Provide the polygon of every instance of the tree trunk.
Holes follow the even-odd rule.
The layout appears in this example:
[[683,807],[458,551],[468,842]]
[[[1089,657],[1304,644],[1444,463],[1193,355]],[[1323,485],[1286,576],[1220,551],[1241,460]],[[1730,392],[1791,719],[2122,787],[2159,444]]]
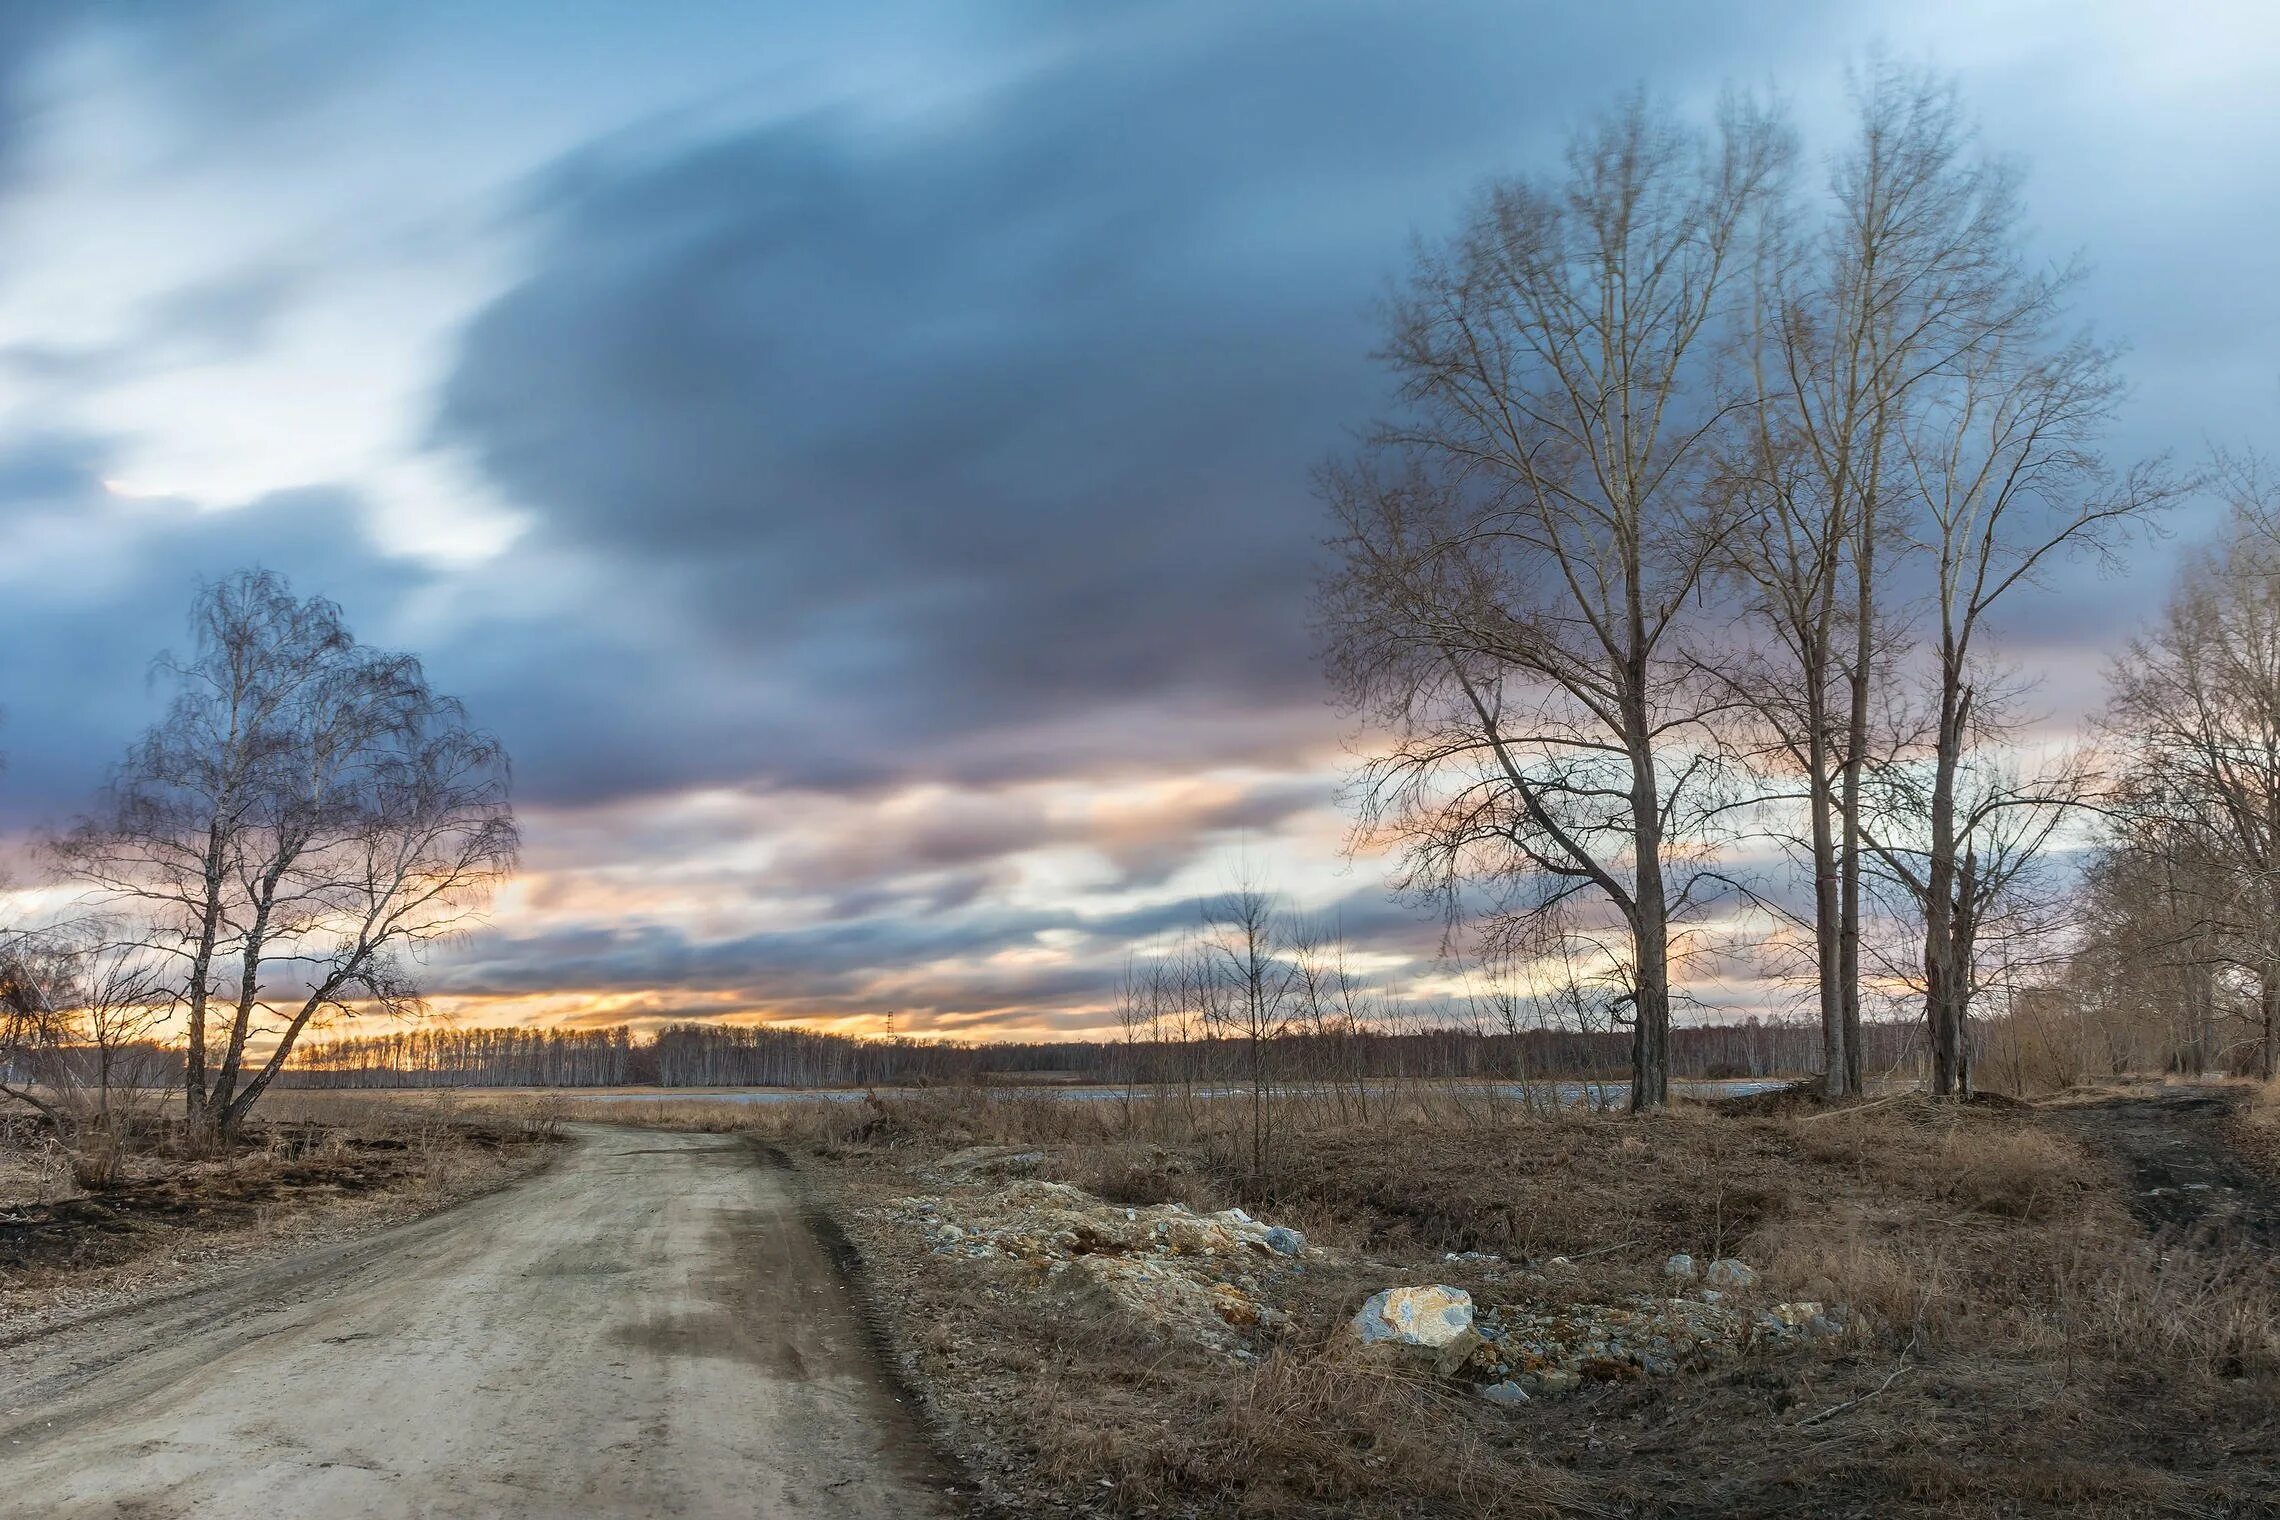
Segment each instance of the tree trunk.
[[1855,547],[1855,645],[1847,682],[1848,712],[1843,762],[1840,825],[1841,872],[1839,918],[1839,993],[1845,1037],[1847,1090],[1856,1094],[1864,1090],[1860,996],[1860,959],[1863,849],[1861,814],[1863,773],[1866,762],[1870,713],[1870,676],[1873,653],[1876,504],[1873,494],[1861,495]]
[[1935,1096],[1960,1096],[1963,1078],[1961,1046],[1963,1003],[1967,990],[1963,984],[1964,968],[1957,964],[1955,939],[1958,871],[1954,794],[1970,697],[1960,685],[1951,666],[1944,687],[1929,818],[1930,844],[1923,895],[1925,998],[1926,1019],[1932,1050],[1932,1090]]
[[1819,1010],[1823,1040],[1824,1084],[1829,1097],[1847,1096],[1853,1091],[1850,1074],[1853,1063],[1846,1034],[1841,943],[1842,907],[1832,812],[1834,806],[1827,763],[1827,745],[1817,727],[1809,749],[1812,862],[1814,871],[1816,961]]
[[227,1115],[239,1082],[244,1051],[259,990],[259,972],[267,938],[270,904],[265,900],[259,906],[252,924],[247,931],[241,956],[241,984],[227,1045],[211,1096],[212,1106]]
[[1632,915],[1635,998],[1630,1109],[1634,1113],[1666,1107],[1669,1095],[1669,1047],[1670,993],[1668,963],[1668,920],[1660,848],[1660,805],[1651,753],[1633,758],[1633,814],[1636,845],[1636,883]]
[[206,899],[201,907],[199,937],[191,961],[187,1004],[187,1046],[184,1065],[185,1115],[193,1143],[209,1132],[205,1057],[206,1027],[212,965],[218,941],[222,909],[221,896],[221,837],[218,823],[210,828],[205,868]]

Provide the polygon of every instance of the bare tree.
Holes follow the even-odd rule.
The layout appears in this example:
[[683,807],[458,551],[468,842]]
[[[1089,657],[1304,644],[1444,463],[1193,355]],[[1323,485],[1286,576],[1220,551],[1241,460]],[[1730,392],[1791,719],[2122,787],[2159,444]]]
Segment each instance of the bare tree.
[[[1958,1013],[1948,1032],[1955,1043],[1953,1088],[1960,1091],[1969,1075],[1962,1011],[1977,1007],[1988,992],[2014,992],[2032,968],[2037,984],[2061,964],[2061,932],[2071,914],[2070,895],[2050,870],[2050,852],[2057,833],[2098,788],[2086,750],[2041,759],[2017,754],[2016,732],[1992,720],[1987,734],[1974,736],[1949,786],[1957,853],[1947,880],[1945,914],[1935,913],[1932,833],[1923,826],[1937,805],[1927,789],[1938,780],[1932,767],[1895,765],[1880,770],[1863,833],[1880,877],[1897,891],[1895,910],[1919,922],[1942,921],[1945,935],[1936,955],[1927,950],[1914,965],[1890,969],[1929,1000],[1941,974]],[[1936,1082],[1942,1028],[1928,1023]],[[1994,720],[1996,703],[1980,708],[1981,718]]]
[[115,1180],[120,1159],[156,1095],[172,1078],[175,1063],[158,1039],[169,1010],[157,968],[145,947],[116,936],[117,925],[98,917],[0,937],[0,1097],[31,1109],[45,1119],[58,1141],[75,1151],[74,1172],[83,1185],[104,1186]]
[[1714,362],[1748,264],[1743,249],[1775,197],[1790,139],[1770,116],[1729,100],[1709,133],[1690,129],[1634,98],[1573,138],[1563,177],[1496,184],[1447,247],[1426,253],[1393,310],[1387,353],[1409,410],[1368,459],[1325,475],[1342,564],[1325,594],[1331,668],[1354,707],[1391,737],[1360,778],[1367,824],[1409,844],[1406,882],[1511,939],[1559,922],[1594,924],[1586,897],[1620,924],[1606,970],[1634,1018],[1632,1106],[1652,1109],[1667,1101],[1672,920],[1690,906],[1688,883],[1669,880],[1674,842],[1698,817],[1700,787],[1718,770],[1712,711],[1680,656],[1680,632],[1732,525],[1708,478],[1746,400]]
[[1991,615],[2018,587],[2034,585],[2055,560],[2068,553],[2111,555],[2131,527],[2173,499],[2179,487],[2157,463],[2114,472],[2098,449],[2122,390],[2110,347],[2058,333],[2064,282],[2023,275],[1998,324],[1944,369],[1898,430],[1902,477],[1914,521],[1914,539],[1933,576],[1929,631],[1930,739],[1924,750],[1887,769],[1884,779],[1920,796],[1925,1007],[1935,1093],[1952,1095],[1965,1089],[1964,1036],[1971,987],[1969,966],[1959,959],[1958,919],[1971,914],[1973,818],[1960,788],[1974,744],[1996,731],[1986,643]]
[[2191,830],[2174,827],[2130,795],[2135,788],[2125,780],[2118,806],[2108,814],[2109,838],[2085,868],[2077,913],[2078,934],[2064,980],[2081,1040],[2096,1042],[2095,1059],[2085,1059],[2084,1069],[2102,1075],[2153,1069],[2201,1074],[2215,1067],[2222,1052],[2220,1013],[2229,1001],[2226,983],[2239,973],[2228,930],[2232,893],[2224,886],[2228,873],[2222,863],[2205,857]]
[[1288,1031],[1294,1017],[1298,981],[1275,900],[1263,889],[1245,880],[1210,907],[1200,942],[1204,1017],[1208,1028],[1238,1043],[1247,1089],[1251,1175],[1255,1182],[1264,1176],[1272,1147],[1276,1045]]
[[2133,762],[2123,799],[2128,844],[2171,861],[2173,943],[2164,959],[2184,964],[2209,955],[2254,980],[2257,1069],[2269,1077],[2280,1049],[2280,546],[2243,507],[2214,547],[2188,560],[2161,619],[2151,633],[2134,641],[2112,669],[2108,727],[2131,745]]
[[1854,137],[1832,164],[1827,213],[1800,225],[1783,224],[1762,243],[1747,354],[1759,399],[1733,468],[1732,487],[1745,499],[1732,559],[1755,622],[1769,635],[1762,658],[1728,677],[1772,732],[1770,747],[1803,782],[1803,848],[1810,865],[1816,990],[1829,1092],[1840,1095],[1860,1090],[1861,792],[1880,671],[1889,665],[1898,618],[1883,576],[1900,514],[1896,442],[1906,418],[1953,364],[2003,328],[2017,299],[2008,243],[2018,210],[2010,173],[1973,155],[1952,84],[1877,56],[1856,85]]
[[1303,1076],[1327,1089],[1341,1123],[1351,1117],[1367,1121],[1369,1109],[1368,1081],[1359,1056],[1360,1036],[1372,1021],[1373,997],[1351,966],[1345,939],[1331,924],[1295,922],[1287,935],[1296,1010],[1293,1025],[1302,1038],[1310,1063]]
[[[471,921],[516,856],[506,760],[495,740],[470,727],[457,703],[431,690],[416,660],[358,645],[329,601],[297,599],[278,576],[251,570],[206,588],[192,611],[192,653],[157,667],[175,689],[166,717],[132,747],[93,812],[54,847],[59,868],[150,923],[149,941],[176,961],[169,991],[186,1019],[185,1105],[194,1130],[230,1133],[269,1085],[308,1023],[326,1011],[411,1012],[419,1003],[405,958]],[[276,1041],[247,1076],[257,1036]]]

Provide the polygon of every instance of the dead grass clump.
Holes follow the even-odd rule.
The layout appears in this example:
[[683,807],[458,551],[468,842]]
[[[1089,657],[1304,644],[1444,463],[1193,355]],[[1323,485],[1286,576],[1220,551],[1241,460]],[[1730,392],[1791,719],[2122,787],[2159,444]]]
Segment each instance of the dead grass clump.
[[1833,1110],[1791,1121],[1790,1130],[1802,1158],[1841,1171],[1879,1197],[1924,1200],[1991,1217],[2028,1222],[2081,1218],[2088,1200],[2107,1188],[2111,1175],[2074,1142],[2043,1127],[2018,1106],[1994,1103],[1959,1105],[1912,1094],[1904,1099]]
[[1075,1508],[1087,1513],[1386,1517],[1439,1514],[1530,1520],[1561,1513],[1577,1485],[1514,1447],[1506,1418],[1464,1394],[1356,1364],[1339,1354],[1323,1321],[1249,1367],[1160,1340],[1113,1314],[1068,1301],[1020,1306],[993,1297],[950,1269],[929,1264],[896,1293],[895,1309],[953,1426],[996,1488],[994,1514]]
[[2074,1205],[2100,1183],[2097,1169],[2079,1146],[2047,1131],[2022,1124],[1992,1125],[1958,1121],[1943,1136],[1936,1158],[1937,1195],[1972,1211],[2001,1218],[2028,1221],[2052,1219],[2074,1213]]
[[2280,1180],[2280,1079],[2254,1085],[2227,1125],[2227,1138],[2249,1164],[2268,1178]]
[[[49,1197],[1,1198],[0,1243],[0,1319],[45,1313],[55,1305],[174,1279],[202,1261],[251,1252],[335,1230],[419,1214],[513,1177],[537,1162],[545,1150],[523,1127],[471,1116],[454,1104],[423,1100],[386,1106],[282,1103],[227,1147],[132,1149],[122,1146],[99,1157],[109,1169],[96,1188],[82,1171],[79,1188],[52,1190]],[[0,1165],[0,1186],[20,1187],[14,1172]],[[92,1153],[84,1145],[68,1160],[82,1164]],[[335,1115],[331,1122],[308,1116],[321,1111]]]
[[2182,1368],[2225,1378],[2280,1375],[2280,1278],[2268,1263],[2251,1258],[2210,1256],[2189,1252],[2163,1253],[2147,1243],[2129,1242],[2071,1263],[2061,1277],[2053,1327],[2072,1354],[2088,1353],[2126,1365]]
[[1786,1161],[1794,1146],[1775,1123],[1677,1114],[1634,1120],[1570,1112],[1483,1125],[1377,1127],[1314,1135],[1282,1149],[1255,1189],[1259,1205],[1276,1211],[1363,1220],[1372,1248],[1488,1252],[1517,1258],[1601,1253],[1657,1262],[1672,1251],[1727,1255],[1767,1220],[1786,1211],[1795,1168]]
[[1138,1207],[1177,1203],[1205,1213],[1220,1206],[1198,1159],[1164,1147],[1106,1144],[1071,1148],[1058,1155],[1052,1170],[1053,1179],[1073,1184],[1110,1203]]
[[1404,1506],[1486,1517],[1541,1517],[1561,1514],[1574,1486],[1486,1438],[1474,1411],[1461,1406],[1458,1395],[1327,1355],[1277,1351],[1245,1376],[1230,1379],[1202,1417],[1155,1456],[1178,1481],[1166,1498],[1239,1494],[1238,1512],[1259,1515],[1340,1512],[1367,1497],[1393,1497]]
[[1953,1261],[1938,1248],[1913,1247],[1881,1234],[1873,1221],[1850,1212],[1821,1221],[1795,1221],[1773,1235],[1762,1265],[1770,1278],[1799,1298],[1845,1304],[1863,1317],[1872,1330],[1913,1344],[1954,1339],[1958,1314],[1970,1312],[1977,1304],[1965,1291]]

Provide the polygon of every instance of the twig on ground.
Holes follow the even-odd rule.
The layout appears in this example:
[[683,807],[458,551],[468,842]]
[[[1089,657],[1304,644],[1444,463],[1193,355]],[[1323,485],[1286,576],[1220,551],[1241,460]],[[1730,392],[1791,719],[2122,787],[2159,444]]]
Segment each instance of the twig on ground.
[[1868,1393],[1823,1410],[1800,1421],[1797,1428],[1802,1429],[1817,1424],[1845,1411],[1871,1400],[1889,1389],[1903,1375],[1914,1366],[1903,1357],[1900,1365],[1875,1389]]
[[1801,1117],[1797,1122],[1804,1123],[1857,1114],[1881,1107],[1916,1095],[1915,1090],[1911,1090],[1866,1103],[1851,1105]]

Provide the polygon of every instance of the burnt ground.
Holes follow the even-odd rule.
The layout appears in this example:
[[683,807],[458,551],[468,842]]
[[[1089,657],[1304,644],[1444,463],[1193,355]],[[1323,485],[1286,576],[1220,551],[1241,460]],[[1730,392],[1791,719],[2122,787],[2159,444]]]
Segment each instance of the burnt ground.
[[2130,1212],[2154,1236],[2210,1251],[2246,1250],[2280,1255],[2280,1183],[2252,1167],[2237,1150],[2227,1132],[2244,1097],[2238,1090],[2219,1087],[2177,1087],[2042,1110],[2048,1122],[2119,1161],[2128,1175]]
[[[110,1188],[52,1202],[0,1202],[0,1273],[70,1273],[125,1262],[157,1241],[186,1232],[217,1232],[245,1228],[278,1212],[415,1187],[429,1165],[422,1148],[398,1136],[344,1133],[319,1125],[277,1125],[255,1132],[251,1144],[234,1154],[209,1160],[174,1162]],[[471,1126],[453,1137],[455,1143],[501,1153],[529,1142],[517,1131]]]

